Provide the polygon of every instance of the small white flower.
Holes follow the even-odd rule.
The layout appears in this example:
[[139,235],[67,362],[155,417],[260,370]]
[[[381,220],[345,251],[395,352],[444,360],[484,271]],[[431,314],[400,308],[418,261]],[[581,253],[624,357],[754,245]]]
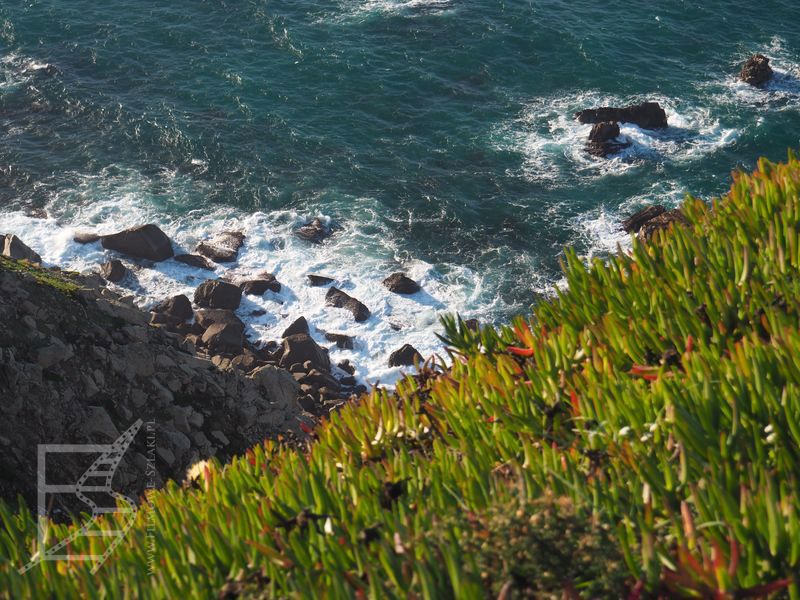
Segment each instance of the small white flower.
[[324,525],[324,531],[326,535],[333,535],[333,529],[332,520],[329,518],[327,518]]
[[767,444],[772,444],[776,441],[777,437],[775,433],[771,433],[767,436],[766,440]]
[[650,440],[652,436],[649,434],[645,434],[640,437],[640,441],[643,443],[645,443],[649,441]]
[[768,424],[764,429],[764,433],[769,434],[773,432],[773,428],[772,424]]
[[652,423],[651,425],[650,423],[649,429],[650,433],[654,433],[657,429],[658,427],[657,423]]
[[624,426],[618,433],[619,437],[624,437],[628,436],[631,432],[631,427],[629,426]]

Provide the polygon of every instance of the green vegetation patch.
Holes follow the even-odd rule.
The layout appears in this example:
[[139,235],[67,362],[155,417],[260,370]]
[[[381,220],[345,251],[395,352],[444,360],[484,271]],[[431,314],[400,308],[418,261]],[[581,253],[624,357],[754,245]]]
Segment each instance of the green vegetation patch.
[[[121,589],[132,597],[327,597],[332,598],[625,597],[799,597],[800,523],[800,193],[800,163],[792,157],[783,165],[761,160],[755,174],[736,174],[729,194],[709,205],[689,197],[683,207],[689,224],[660,233],[649,243],[634,242],[631,252],[586,265],[570,250],[565,257],[568,288],[511,327],[472,332],[457,319],[446,319],[444,333],[453,366],[431,366],[400,383],[396,393],[377,392],[339,411],[313,433],[307,448],[291,448],[271,440],[224,466],[212,462],[199,469],[193,487],[170,486],[151,495],[127,538],[95,576],[81,563],[43,563],[24,576],[15,570],[29,558],[36,525],[26,509],[0,508],[0,588],[13,597],[118,597]],[[94,537],[75,543],[72,552],[99,550],[105,542]],[[50,540],[65,536],[69,526],[51,526]]]
[[52,269],[48,269],[24,260],[16,260],[5,257],[0,257],[0,270],[4,270],[24,275],[31,278],[38,283],[52,288],[65,294],[73,294],[82,288],[74,279],[69,272]]

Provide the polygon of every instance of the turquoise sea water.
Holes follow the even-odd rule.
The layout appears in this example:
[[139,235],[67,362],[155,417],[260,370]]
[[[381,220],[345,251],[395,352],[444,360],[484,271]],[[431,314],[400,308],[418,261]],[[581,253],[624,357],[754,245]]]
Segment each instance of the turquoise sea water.
[[[88,270],[105,257],[100,247],[78,247],[70,242],[74,230],[110,231],[145,220],[159,222],[184,249],[223,226],[241,228],[249,237],[236,272],[274,271],[287,289],[281,294],[250,301],[269,313],[251,321],[253,337],[270,338],[297,315],[306,314],[320,329],[352,332],[360,339],[352,357],[362,365],[361,375],[388,380],[396,373],[383,367],[389,352],[408,340],[433,353],[438,314],[453,311],[488,321],[506,321],[559,281],[558,258],[566,244],[588,256],[610,252],[627,238],[617,230],[620,218],[644,203],[677,204],[687,190],[705,197],[725,191],[732,168],[751,168],[760,154],[779,160],[800,141],[800,3],[743,1],[647,2],[437,0],[307,1],[4,0],[0,7],[0,229],[17,233],[51,262]],[[657,133],[622,127],[634,146],[614,160],[594,159],[581,151],[589,127],[577,124],[570,115],[580,108],[655,99],[667,109],[671,128]],[[167,294],[191,290],[205,274],[173,263],[139,271],[127,284],[145,303]],[[302,279],[306,272],[329,273],[373,310],[374,318],[360,326],[323,304],[324,290],[309,290]],[[736,82],[741,62],[754,51],[769,55],[778,77],[763,91]],[[342,229],[324,246],[311,248],[290,236],[291,229],[314,215],[333,219]],[[421,280],[427,292],[417,299],[392,298],[380,285],[381,278],[402,268]]]

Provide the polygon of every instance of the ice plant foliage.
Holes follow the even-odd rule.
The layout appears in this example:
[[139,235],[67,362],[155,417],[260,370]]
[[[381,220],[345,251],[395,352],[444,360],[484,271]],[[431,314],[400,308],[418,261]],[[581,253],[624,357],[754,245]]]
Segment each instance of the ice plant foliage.
[[[800,164],[792,155],[784,165],[761,160],[753,174],[736,174],[729,194],[708,204],[689,197],[683,205],[688,224],[657,233],[650,243],[634,242],[632,253],[584,264],[574,252],[566,251],[564,268],[569,285],[555,300],[537,305],[531,319],[497,331],[488,326],[474,332],[456,317],[443,322],[453,366],[426,366],[418,376],[404,379],[394,394],[378,391],[330,416],[302,448],[269,441],[228,465],[205,465],[204,486],[182,487],[172,484],[150,496],[152,516],[142,515],[126,541],[95,576],[79,563],[63,568],[47,563],[22,576],[16,569],[27,560],[36,534],[35,520],[28,510],[0,504],[0,593],[12,597],[116,597],[125,590],[129,597],[169,598],[249,595],[340,598],[605,597],[800,597],[800,183]],[[148,572],[148,535],[155,537],[156,561],[152,576]],[[63,536],[75,525],[52,525],[53,540]]]

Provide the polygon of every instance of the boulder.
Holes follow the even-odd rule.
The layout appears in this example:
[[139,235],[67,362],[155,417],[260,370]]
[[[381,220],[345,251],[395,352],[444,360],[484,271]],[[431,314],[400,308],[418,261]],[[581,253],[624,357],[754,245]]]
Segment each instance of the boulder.
[[174,257],[175,260],[184,264],[197,268],[214,271],[214,266],[203,256],[195,254],[181,254]]
[[234,231],[223,232],[209,240],[201,241],[195,250],[200,254],[216,262],[233,262],[237,260],[239,250],[243,245],[245,237],[242,232]]
[[218,309],[202,309],[195,312],[195,318],[196,322],[202,329],[206,329],[213,324],[224,323],[233,323],[241,325],[244,329],[244,324],[232,310]]
[[180,294],[163,301],[151,309],[151,312],[162,314],[184,321],[190,319],[193,315],[191,303],[187,296]]
[[297,319],[282,333],[281,338],[286,338],[293,335],[300,334],[304,334],[308,335],[310,333],[309,326],[305,317],[302,316]]
[[342,308],[350,311],[357,322],[362,322],[367,320],[371,314],[368,308],[361,302],[335,287],[331,287],[326,294],[326,304],[331,307]]
[[251,295],[263,295],[267,291],[280,292],[281,288],[281,284],[275,279],[274,275],[267,273],[263,273],[257,279],[245,281],[239,284],[239,286],[244,294]]
[[346,359],[336,364],[338,368],[352,376],[355,372],[355,368],[349,360],[350,359]]
[[622,222],[622,228],[628,233],[637,233],[646,222],[666,212],[666,208],[661,205],[653,205],[636,212]]
[[194,296],[194,303],[198,306],[204,308],[235,309],[239,307],[242,293],[239,287],[221,280],[208,280],[200,285],[196,290]]
[[409,344],[405,344],[399,349],[395,351],[389,356],[389,367],[402,366],[414,366],[415,364],[423,361],[421,354],[412,346]]
[[86,232],[77,232],[73,237],[73,241],[79,244],[87,244],[94,243],[100,240],[100,235],[94,233]]
[[323,240],[332,235],[333,231],[331,227],[325,224],[320,219],[316,218],[295,230],[295,235],[300,238],[309,242],[317,244],[322,242]]
[[753,86],[762,86],[773,77],[773,71],[769,64],[769,58],[760,54],[755,54],[746,61],[742,68],[739,76],[741,80]]
[[326,372],[330,370],[330,360],[327,352],[316,343],[309,335],[300,333],[288,336],[283,341],[283,352],[280,361],[280,366],[286,368],[296,363],[302,364],[308,361],[313,365],[321,370]]
[[101,274],[103,278],[112,283],[116,283],[122,280],[127,273],[127,269],[121,261],[116,258],[101,265]]
[[582,123],[621,122],[632,123],[642,128],[649,129],[667,128],[667,115],[663,108],[656,102],[645,102],[640,104],[621,108],[611,107],[605,107],[583,110],[575,114],[575,118]]
[[308,274],[307,276],[312,287],[319,287],[331,284],[336,280],[325,276],[314,274]]
[[394,273],[381,282],[392,292],[400,294],[413,294],[417,292],[421,289],[418,283],[404,274],[402,273]]
[[585,149],[591,155],[603,158],[616,153],[630,146],[630,142],[623,142],[615,141],[620,134],[620,129],[618,123],[614,122],[601,122],[593,125]]
[[215,323],[208,327],[201,339],[208,350],[209,354],[217,354],[221,353],[232,354],[238,354],[242,352],[244,342],[243,327],[236,323]]
[[160,228],[153,224],[147,224],[109,235],[101,236],[103,248],[116,251],[131,257],[155,261],[163,261],[173,256],[173,251],[170,239],[166,235]]
[[674,209],[665,212],[645,222],[637,233],[637,237],[642,240],[649,240],[654,236],[656,232],[667,228],[672,224],[685,225],[689,223],[680,209]]
[[34,251],[25,244],[14,234],[7,234],[5,237],[2,255],[6,257],[18,260],[26,260],[32,263],[41,264],[42,261],[40,255]]
[[354,349],[354,337],[339,333],[325,333],[325,338],[327,341],[334,342],[338,348],[343,349]]

